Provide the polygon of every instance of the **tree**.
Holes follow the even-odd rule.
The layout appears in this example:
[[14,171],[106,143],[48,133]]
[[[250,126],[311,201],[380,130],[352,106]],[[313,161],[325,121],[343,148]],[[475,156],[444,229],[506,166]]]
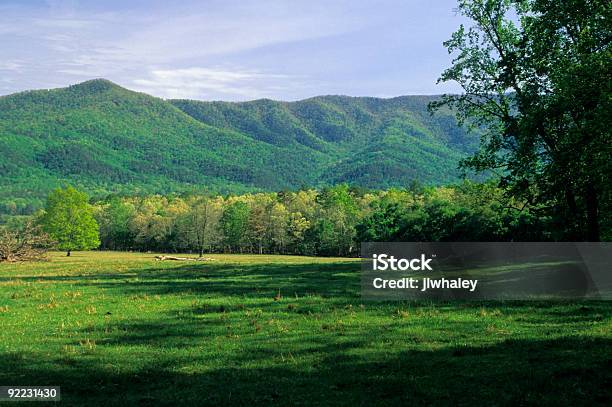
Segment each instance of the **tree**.
[[134,207],[128,203],[121,200],[120,198],[114,197],[96,212],[96,219],[100,227],[100,232],[102,247],[113,250],[121,250],[132,249],[131,245],[133,241],[134,236],[129,227],[130,221],[134,214]]
[[16,261],[34,261],[44,259],[51,242],[48,236],[40,230],[39,226],[35,225],[29,220],[25,224],[19,227],[10,228],[6,227],[0,228],[0,262],[5,261],[11,262]]
[[317,227],[320,248],[322,252],[326,254],[347,255],[353,252],[354,246],[355,230],[355,226],[358,222],[358,209],[354,198],[350,193],[348,185],[344,184],[334,186],[324,189],[318,197],[318,202],[321,206],[321,215]]
[[256,243],[259,254],[262,254],[264,249],[264,245],[270,245],[270,235],[271,207],[275,203],[271,194],[255,194],[250,201],[249,226],[250,241]]
[[271,241],[279,252],[283,252],[288,242],[289,212],[283,203],[277,202],[270,207],[270,220],[268,230],[268,235]]
[[189,210],[182,216],[180,233],[187,242],[190,247],[195,247],[201,258],[205,250],[219,241],[219,224],[222,211],[222,202],[206,197],[202,197],[191,203]]
[[134,214],[130,220],[130,230],[135,236],[134,240],[138,247],[147,250],[175,250],[179,244],[177,232],[177,218],[187,212],[188,208],[184,201],[180,198],[172,197],[168,198],[157,195],[143,198],[137,201]]
[[[393,191],[393,189],[378,199],[370,203],[370,211],[356,227],[357,238],[360,242],[377,241],[391,241],[398,240],[399,235],[406,232],[407,224],[406,218],[413,213],[409,214],[407,205],[410,196],[405,192]],[[408,239],[414,240],[414,236],[407,236]],[[418,241],[424,240],[422,239],[415,239]]]
[[45,212],[42,216],[41,221],[44,231],[48,233],[57,243],[57,248],[66,251],[69,257],[72,250],[86,250],[96,248],[100,245],[99,232],[98,225],[93,215],[93,209],[88,203],[88,198],[86,194],[78,191],[70,186],[64,189],[59,188],[53,191],[48,197]]
[[464,89],[462,94],[445,96],[430,106],[435,110],[445,105],[454,108],[460,121],[482,131],[480,150],[462,163],[464,167],[478,171],[494,171],[499,175],[500,185],[510,195],[525,201],[533,210],[556,219],[560,232],[559,238],[601,240],[602,223],[609,234],[611,183],[610,179],[612,149],[611,126],[612,47],[611,40],[612,3],[607,0],[459,0],[459,12],[474,23],[468,28],[461,26],[444,45],[456,55],[451,66],[440,76],[440,81],[455,81]]
[[221,227],[223,231],[224,239],[225,244],[231,248],[229,249],[237,249],[242,250],[243,244],[248,231],[250,210],[247,204],[241,201],[235,201],[227,206],[221,218]]
[[289,212],[289,222],[287,230],[290,246],[291,244],[293,253],[305,253],[306,251],[304,246],[305,234],[309,229],[311,225],[310,221],[303,216],[301,212]]

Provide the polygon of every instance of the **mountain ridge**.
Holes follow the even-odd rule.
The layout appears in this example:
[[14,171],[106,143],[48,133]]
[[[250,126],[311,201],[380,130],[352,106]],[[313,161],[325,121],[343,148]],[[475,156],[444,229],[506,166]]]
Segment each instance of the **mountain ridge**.
[[13,96],[35,92],[47,92],[71,88],[80,88],[98,84],[112,88],[118,88],[129,92],[141,94],[166,101],[174,101],[183,100],[210,103],[220,102],[221,103],[240,104],[264,101],[268,101],[282,103],[292,103],[306,101],[313,99],[324,98],[330,98],[365,99],[371,99],[389,101],[399,99],[416,97],[433,98],[439,98],[444,94],[420,94],[408,95],[386,96],[359,96],[343,94],[326,94],[311,96],[302,99],[294,100],[284,100],[267,98],[263,98],[235,101],[216,99],[209,99],[164,98],[157,96],[151,95],[145,92],[130,89],[124,86],[118,84],[108,79],[100,77],[101,78],[94,78],[70,85],[61,87],[50,88],[28,89],[15,92],[3,95],[0,95],[0,99]]
[[98,197],[111,193],[131,194],[205,191],[225,193],[265,190],[295,189],[304,186],[317,187],[342,182],[373,188],[402,187],[415,179],[432,185],[457,180],[457,162],[475,148],[476,138],[458,127],[449,111],[432,117],[427,111],[427,104],[437,96],[401,96],[387,99],[336,95],[318,96],[297,101],[279,101],[260,99],[245,102],[201,101],[178,99],[163,99],[126,89],[106,79],[95,79],[63,88],[26,91],[0,97],[0,147],[5,153],[0,158],[0,212],[27,212],[39,207],[50,189],[70,182]]

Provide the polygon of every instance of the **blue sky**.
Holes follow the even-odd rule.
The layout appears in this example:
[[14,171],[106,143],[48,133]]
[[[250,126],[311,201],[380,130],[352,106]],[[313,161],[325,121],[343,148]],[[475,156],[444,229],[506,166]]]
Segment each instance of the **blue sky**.
[[293,100],[324,94],[338,94],[387,97],[411,94],[435,94],[460,91],[455,84],[436,84],[436,79],[451,60],[442,44],[463,20],[454,13],[455,0],[294,0],[146,1],[142,0],[104,1],[0,1],[0,95],[24,90],[61,87],[99,77],[107,78],[125,87],[165,98],[187,98],[207,100],[248,100],[262,98]]

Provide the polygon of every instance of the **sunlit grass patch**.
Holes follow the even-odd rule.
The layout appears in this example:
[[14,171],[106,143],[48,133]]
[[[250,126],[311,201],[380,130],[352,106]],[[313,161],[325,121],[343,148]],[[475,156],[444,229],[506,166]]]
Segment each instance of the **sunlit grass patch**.
[[91,252],[74,254],[69,258],[55,252],[50,263],[0,264],[0,383],[62,385],[62,401],[68,404],[127,405],[157,402],[192,404],[360,404],[365,400],[389,404],[489,404],[523,404],[545,400],[542,404],[579,403],[583,394],[591,394],[593,401],[605,396],[612,350],[612,308],[607,302],[363,302],[360,297],[359,260],[281,256],[214,255],[216,262],[155,262],[154,254]]

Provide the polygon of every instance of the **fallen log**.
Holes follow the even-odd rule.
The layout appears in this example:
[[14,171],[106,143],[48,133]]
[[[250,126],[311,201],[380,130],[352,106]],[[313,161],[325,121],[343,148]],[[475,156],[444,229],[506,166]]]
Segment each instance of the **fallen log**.
[[216,259],[205,257],[200,257],[196,258],[188,257],[184,257],[168,256],[163,255],[159,256],[155,256],[156,261],[163,261],[167,260],[178,261],[213,261]]

